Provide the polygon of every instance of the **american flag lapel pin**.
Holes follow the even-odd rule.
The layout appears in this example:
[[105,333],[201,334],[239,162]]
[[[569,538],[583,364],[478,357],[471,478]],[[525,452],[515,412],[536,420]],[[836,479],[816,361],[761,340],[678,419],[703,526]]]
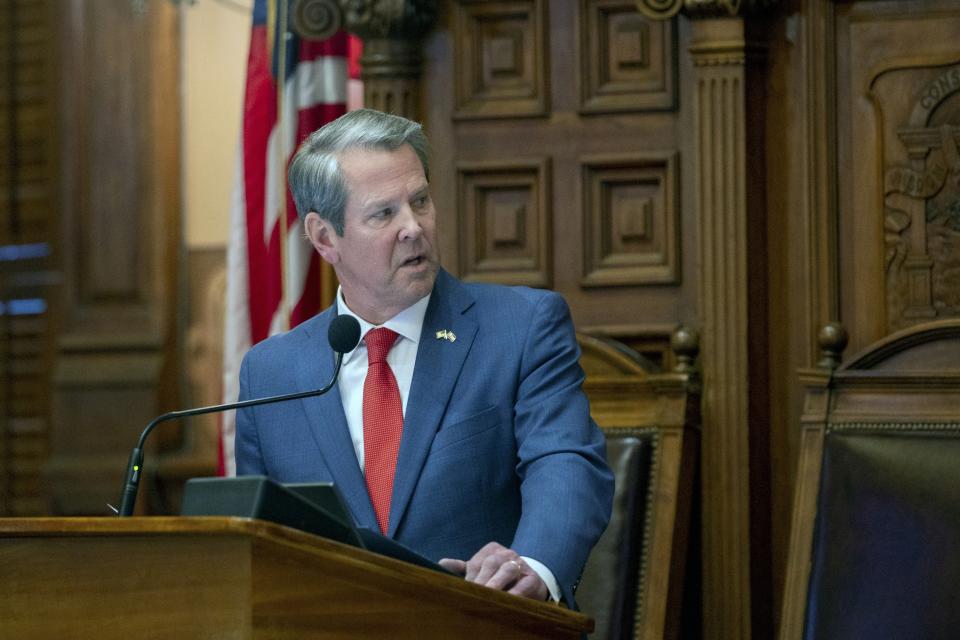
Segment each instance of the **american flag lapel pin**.
[[456,336],[453,331],[445,329],[436,332],[436,339],[441,340],[446,340],[452,343],[456,340]]

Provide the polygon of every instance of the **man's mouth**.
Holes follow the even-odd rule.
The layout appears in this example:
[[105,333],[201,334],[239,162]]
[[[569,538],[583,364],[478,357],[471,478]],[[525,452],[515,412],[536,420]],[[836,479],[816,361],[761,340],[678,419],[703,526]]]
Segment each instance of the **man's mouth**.
[[422,255],[418,255],[407,259],[402,264],[402,266],[418,266],[426,260]]

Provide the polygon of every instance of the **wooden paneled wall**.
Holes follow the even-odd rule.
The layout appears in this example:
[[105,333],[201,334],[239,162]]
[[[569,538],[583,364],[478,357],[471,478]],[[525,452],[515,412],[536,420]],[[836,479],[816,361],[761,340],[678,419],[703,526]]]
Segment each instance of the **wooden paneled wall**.
[[656,22],[644,19],[629,1],[551,2],[547,0],[519,0],[508,2],[440,2],[437,28],[425,44],[422,113],[434,150],[432,185],[441,215],[442,258],[446,266],[465,279],[549,287],[565,293],[579,327],[613,334],[659,362],[668,357],[669,331],[694,311],[696,293],[687,276],[695,269],[694,254],[680,249],[695,244],[695,223],[685,219],[680,179],[689,156],[680,151],[684,141],[678,91],[678,27],[676,21]]

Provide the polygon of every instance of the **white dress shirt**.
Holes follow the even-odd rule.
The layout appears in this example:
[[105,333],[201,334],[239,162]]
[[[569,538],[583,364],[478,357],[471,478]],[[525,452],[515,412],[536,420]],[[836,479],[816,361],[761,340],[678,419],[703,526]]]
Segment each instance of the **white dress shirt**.
[[[354,313],[347,305],[343,296],[342,288],[338,288],[337,299],[337,315],[351,315],[360,323],[360,335],[364,336],[372,329],[382,327],[390,329],[399,335],[387,357],[387,361],[396,379],[401,399],[402,412],[405,417],[422,327],[430,298],[429,294],[380,325],[373,325]],[[364,469],[363,404],[363,389],[368,367],[367,346],[362,338],[357,347],[352,351],[344,355],[338,383],[345,416],[360,468]],[[523,556],[523,560],[545,583],[554,601],[559,601],[559,586],[553,573],[542,563],[535,559]]]

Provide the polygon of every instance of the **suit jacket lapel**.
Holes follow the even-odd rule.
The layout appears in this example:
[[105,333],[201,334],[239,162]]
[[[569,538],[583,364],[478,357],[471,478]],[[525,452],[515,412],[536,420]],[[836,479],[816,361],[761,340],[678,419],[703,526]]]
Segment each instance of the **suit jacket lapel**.
[[[473,300],[460,283],[441,269],[424,319],[407,406],[392,495],[388,535],[393,536],[402,519],[418,480],[434,437],[447,407],[452,392],[477,331],[477,323],[462,314],[473,304]],[[456,340],[437,338],[437,331],[453,331]]]
[[[357,459],[344,413],[338,384],[326,394],[300,401],[318,448],[340,492],[345,499],[357,524],[377,529],[377,522]],[[336,317],[335,308],[331,307],[305,327],[308,340],[307,348],[301,349],[296,369],[297,386],[300,391],[315,389],[325,384],[333,374],[334,356],[327,344],[327,330],[332,319]]]

